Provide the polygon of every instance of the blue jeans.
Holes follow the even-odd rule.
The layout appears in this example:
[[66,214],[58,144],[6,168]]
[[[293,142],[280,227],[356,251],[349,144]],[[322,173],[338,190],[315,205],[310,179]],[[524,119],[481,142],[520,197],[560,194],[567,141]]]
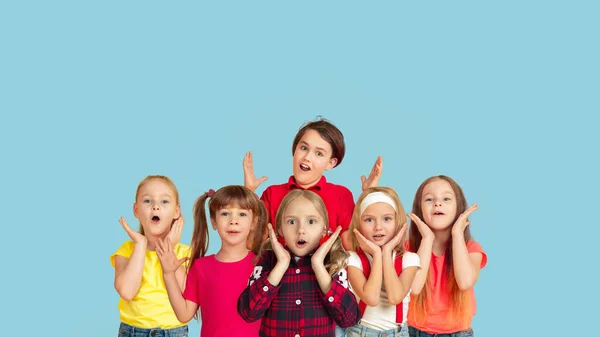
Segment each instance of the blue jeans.
[[408,328],[409,330],[409,336],[412,337],[474,337],[474,333],[472,329],[465,330],[447,334],[431,334],[417,329],[409,326]]
[[170,329],[152,328],[153,329],[138,328],[121,322],[119,329],[118,337],[188,337],[188,325]]
[[376,330],[372,328],[367,327],[359,323],[356,325],[347,329],[346,334],[347,337],[409,337],[407,326],[399,326],[395,329],[385,330]]

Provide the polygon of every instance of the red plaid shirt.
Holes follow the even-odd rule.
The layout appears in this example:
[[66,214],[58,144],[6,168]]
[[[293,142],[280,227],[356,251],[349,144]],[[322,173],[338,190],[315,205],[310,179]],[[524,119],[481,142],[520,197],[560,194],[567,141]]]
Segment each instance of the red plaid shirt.
[[249,280],[249,285],[242,293],[238,301],[238,312],[245,321],[252,322],[262,318],[259,336],[288,336],[292,337],[319,336],[334,336],[336,324],[344,328],[354,326],[359,322],[361,314],[354,295],[348,288],[349,284],[346,269],[342,270],[333,278],[331,288],[326,295],[322,293],[311,265],[311,255],[303,257],[298,260],[292,258],[290,264],[279,285],[275,287],[267,281],[267,277],[277,261],[274,251],[269,250],[264,253]]

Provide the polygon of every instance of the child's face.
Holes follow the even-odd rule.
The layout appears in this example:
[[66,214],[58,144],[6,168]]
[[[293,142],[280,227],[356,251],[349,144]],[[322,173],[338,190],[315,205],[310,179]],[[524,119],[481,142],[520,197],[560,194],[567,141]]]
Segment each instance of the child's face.
[[293,174],[297,182],[301,187],[306,188],[313,186],[320,180],[324,172],[334,167],[338,159],[331,158],[332,152],[331,145],[324,139],[320,135],[316,130],[309,129],[303,135],[297,145],[293,157]]
[[254,224],[253,218],[254,219],[252,210],[242,209],[234,205],[228,205],[218,210],[213,221],[213,226],[217,231],[224,245],[226,244],[231,246],[246,245],[246,241],[250,231]]
[[442,179],[438,179],[431,182],[426,185],[423,190],[423,194],[421,204],[423,215],[423,221],[433,230],[444,230],[448,228],[452,225],[456,215],[457,205],[455,193],[448,182]]
[[320,245],[320,240],[325,234],[325,223],[323,217],[319,213],[312,202],[306,198],[300,197],[291,202],[285,210],[282,219],[280,233],[284,238],[287,246],[294,255],[301,257],[306,255],[316,249]]
[[180,216],[180,207],[177,203],[174,192],[168,184],[158,179],[152,179],[143,184],[138,193],[138,199],[134,205],[134,214],[139,220],[144,230],[146,236],[160,237],[164,237],[170,230],[173,220]]
[[370,241],[381,247],[391,240],[396,235],[396,213],[392,206],[383,202],[377,202],[367,207],[361,216],[360,231],[363,236]]

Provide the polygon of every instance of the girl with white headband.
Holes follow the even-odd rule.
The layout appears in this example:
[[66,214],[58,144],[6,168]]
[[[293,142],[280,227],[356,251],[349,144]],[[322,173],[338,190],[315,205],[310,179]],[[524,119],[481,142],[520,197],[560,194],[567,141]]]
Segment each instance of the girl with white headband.
[[370,337],[385,336],[408,336],[407,317],[410,287],[420,266],[419,255],[405,251],[407,236],[407,221],[405,212],[397,194],[392,188],[382,187],[373,187],[364,191],[357,201],[350,227],[352,246],[348,263],[349,280],[354,292],[359,300],[362,318],[357,325],[346,330],[347,337],[366,336]]

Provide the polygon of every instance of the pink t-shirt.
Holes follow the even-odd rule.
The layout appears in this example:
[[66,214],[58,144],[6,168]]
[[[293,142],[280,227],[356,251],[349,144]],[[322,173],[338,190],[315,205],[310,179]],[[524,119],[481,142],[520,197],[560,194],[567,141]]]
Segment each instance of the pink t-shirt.
[[187,277],[186,286],[183,297],[198,304],[200,308],[202,322],[200,337],[227,336],[257,336],[260,326],[260,320],[253,323],[247,323],[240,317],[237,311],[238,298],[247,286],[248,279],[255,267],[252,262],[255,255],[250,251],[245,258],[236,262],[222,262],[216,259],[214,255],[206,256],[194,261]]
[[[416,298],[411,296],[410,306],[408,314],[408,325],[432,334],[445,334],[465,330],[471,328],[471,321],[476,311],[476,305],[473,287],[467,291],[467,299],[468,303],[465,315],[468,317],[468,322],[461,323],[460,321],[450,319],[450,295],[447,280],[447,271],[444,265],[446,255],[438,256],[432,253],[429,275],[429,297],[426,304],[427,308],[427,314],[422,324],[417,323],[416,311],[413,307],[416,302]],[[481,270],[487,263],[487,257],[480,244],[471,239],[467,244],[467,249],[469,253],[482,253],[482,260],[480,266]]]

